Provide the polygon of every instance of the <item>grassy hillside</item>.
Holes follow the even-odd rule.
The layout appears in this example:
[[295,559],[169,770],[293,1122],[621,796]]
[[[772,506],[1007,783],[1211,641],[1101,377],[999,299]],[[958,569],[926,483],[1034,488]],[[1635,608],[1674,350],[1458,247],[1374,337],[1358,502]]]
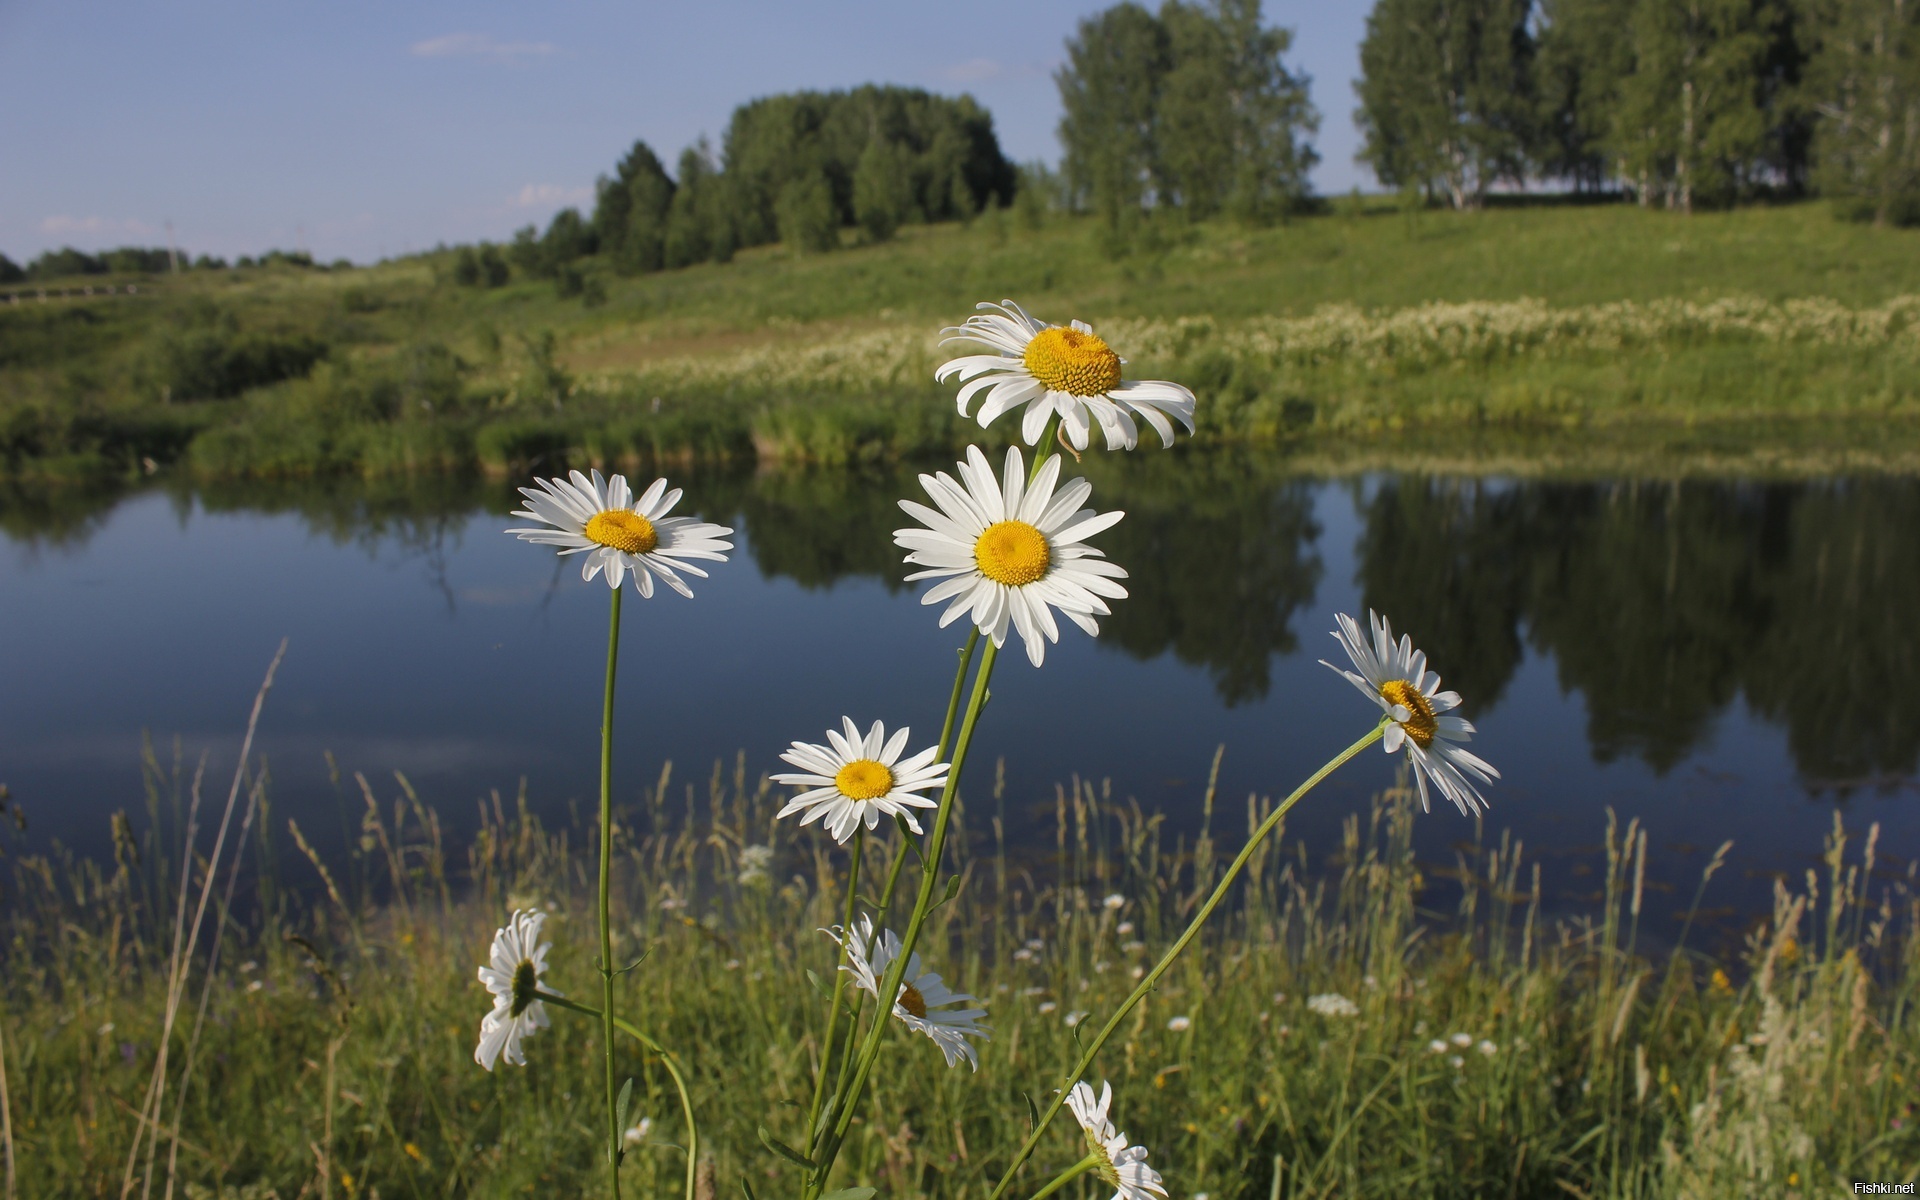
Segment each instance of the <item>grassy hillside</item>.
[[454,286],[448,254],[347,271],[268,268],[88,282],[113,294],[0,303],[0,471],[18,476],[145,471],[173,464],[208,474],[524,467],[535,462],[770,457],[833,461],[929,452],[969,436],[931,376],[935,333],[983,300],[1012,296],[1046,319],[1084,318],[1109,335],[1136,373],[1179,377],[1201,393],[1201,439],[1353,446],[1392,430],[1547,430],[1611,425],[1650,430],[1779,419],[1920,417],[1913,367],[1920,359],[1919,234],[1836,221],[1818,204],[1682,217],[1623,206],[1542,205],[1460,213],[1342,204],[1332,212],[1264,230],[1164,222],[1118,252],[1091,221],[1056,218],[1036,230],[999,211],[964,226],[913,227],[890,243],[800,259],[767,247],[726,264],[620,279],[589,259],[584,297],[561,298],[551,282],[519,279],[492,291]]

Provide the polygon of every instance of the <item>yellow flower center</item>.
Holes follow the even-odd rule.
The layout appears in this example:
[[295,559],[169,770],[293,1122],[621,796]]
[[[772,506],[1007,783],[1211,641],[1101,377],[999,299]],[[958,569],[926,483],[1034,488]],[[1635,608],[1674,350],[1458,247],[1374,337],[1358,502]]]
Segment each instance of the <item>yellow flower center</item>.
[[892,771],[886,766],[869,758],[850,762],[840,768],[835,777],[835,784],[842,795],[850,799],[864,801],[884,796],[892,790],[894,779]]
[[923,995],[913,984],[909,983],[904,985],[898,1001],[900,1007],[916,1018],[925,1019],[928,1011]]
[[1433,707],[1426,696],[1406,680],[1392,680],[1381,685],[1381,693],[1390,703],[1404,707],[1411,715],[1401,724],[1407,735],[1423,750],[1430,746],[1437,734],[1437,721]]
[[995,582],[1012,586],[1021,586],[1035,582],[1046,574],[1051,562],[1051,553],[1045,536],[1033,525],[1019,521],[1002,521],[989,526],[977,539],[975,550],[976,562],[982,574]]
[[601,511],[588,520],[584,529],[585,536],[596,543],[632,554],[647,554],[658,546],[658,534],[652,522],[639,513],[621,509]]
[[1104,395],[1121,383],[1121,359],[1100,337],[1068,327],[1050,327],[1035,335],[1029,342],[1023,354],[1023,363],[1032,376],[1049,390],[1082,397]]

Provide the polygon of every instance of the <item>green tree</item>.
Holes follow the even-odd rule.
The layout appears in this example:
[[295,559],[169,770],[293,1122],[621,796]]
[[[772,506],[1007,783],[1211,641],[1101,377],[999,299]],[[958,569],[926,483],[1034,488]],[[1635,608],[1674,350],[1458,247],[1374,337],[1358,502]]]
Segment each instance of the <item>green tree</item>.
[[1307,77],[1289,71],[1281,58],[1291,45],[1291,31],[1263,26],[1260,0],[1216,0],[1205,6],[1169,0],[1158,16],[1167,33],[1171,66],[1163,79],[1154,122],[1156,181],[1159,194],[1197,218],[1224,210],[1251,221],[1268,221],[1298,204],[1308,191],[1307,174],[1318,157],[1306,139],[1318,127],[1318,116],[1309,100]]
[[1819,41],[1807,80],[1820,121],[1815,136],[1815,184],[1823,194],[1834,197],[1841,214],[1882,225],[1920,223],[1920,3],[1915,0],[1835,0],[1812,35]]
[[615,177],[599,180],[593,224],[600,246],[609,251],[614,268],[622,274],[637,274],[661,269],[665,264],[669,214],[676,186],[646,142],[637,140],[617,169]]
[[901,154],[892,143],[877,135],[870,140],[858,161],[853,178],[853,199],[855,219],[870,239],[877,242],[887,240],[905,219],[912,200],[911,180]]
[[669,213],[665,248],[666,266],[680,267],[707,260],[727,262],[733,255],[734,239],[726,195],[726,183],[713,165],[705,140],[683,151],[679,165],[679,178]]
[[1539,10],[1541,30],[1534,65],[1535,90],[1539,103],[1532,157],[1540,175],[1569,181],[1580,191],[1598,191],[1613,174],[1606,145],[1621,80],[1632,70],[1631,42],[1626,34],[1635,0],[1541,0]]
[[1355,117],[1366,138],[1362,154],[1382,183],[1393,188],[1413,186],[1443,197],[1455,208],[1479,208],[1492,182],[1523,177],[1535,108],[1531,95],[1533,40],[1529,31],[1530,0],[1379,0],[1369,15],[1361,52],[1362,78],[1355,84],[1361,103]]
[[1088,203],[1111,230],[1117,230],[1136,217],[1146,199],[1155,173],[1155,126],[1161,88],[1172,63],[1167,29],[1141,6],[1125,2],[1081,21],[1067,46],[1068,61],[1055,75],[1064,111],[1058,133],[1064,150],[1063,169],[1073,201]]
[[1772,68],[1785,11],[1773,0],[1637,0],[1628,25],[1634,67],[1622,80],[1609,145],[1624,180],[1646,207],[1658,201],[1686,213],[1698,202],[1724,203],[1750,191],[1769,169],[1774,119],[1771,109],[1779,84]]
[[23,269],[4,254],[0,254],[0,284],[8,284],[21,282],[27,277]]
[[798,254],[822,253],[837,248],[840,223],[835,210],[831,188],[823,172],[793,178],[783,187],[776,206],[776,220],[781,240],[791,252]]

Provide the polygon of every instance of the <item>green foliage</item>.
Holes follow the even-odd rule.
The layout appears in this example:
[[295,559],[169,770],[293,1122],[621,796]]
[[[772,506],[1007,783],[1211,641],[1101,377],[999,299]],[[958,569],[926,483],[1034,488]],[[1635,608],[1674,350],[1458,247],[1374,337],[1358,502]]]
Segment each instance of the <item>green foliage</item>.
[[508,264],[497,246],[490,243],[481,243],[479,247],[463,246],[457,249],[452,270],[453,282],[466,287],[497,288],[507,284],[510,275]]
[[726,262],[732,259],[736,242],[728,197],[728,184],[714,166],[705,141],[684,151],[679,162],[679,180],[668,216],[667,234],[664,248],[665,262],[670,269],[705,261]]
[[1821,47],[1810,68],[1809,92],[1824,99],[1823,116],[1816,133],[1814,182],[1821,192],[1836,199],[1840,214],[1880,224],[1920,224],[1920,9],[1904,0],[1835,0]]
[[872,242],[887,241],[907,217],[912,203],[911,182],[904,156],[891,142],[875,136],[861,154],[853,176],[853,204],[855,219]]
[[232,312],[207,308],[188,315],[184,320],[161,335],[153,349],[148,374],[150,386],[162,400],[209,400],[236,396],[248,390],[304,375],[328,352],[325,344],[310,335],[243,330]]
[[780,192],[776,209],[777,226],[781,242],[794,254],[824,253],[838,247],[840,223],[835,212],[831,186],[823,173],[815,172],[798,176],[787,181]]
[[642,141],[637,141],[619,165],[614,179],[601,178],[593,221],[600,248],[609,252],[615,271],[629,275],[660,270],[666,265],[666,245],[668,238],[668,215],[674,199],[675,185],[651,149]]
[[3,254],[0,254],[0,284],[9,284],[23,281],[27,277],[24,269]]
[[909,197],[901,212],[911,219],[931,221],[964,217],[983,208],[991,198],[1004,203],[1014,190],[1014,171],[999,150],[990,115],[968,96],[950,100],[916,89],[867,85],[848,92],[800,92],[762,98],[736,108],[724,137],[724,170],[738,245],[749,246],[785,238],[779,210],[797,180],[810,191],[816,178],[826,182],[834,227],[852,226],[857,221],[854,179],[861,157],[876,140],[887,142],[896,177],[892,183]]
[[1381,0],[1370,13],[1361,52],[1362,78],[1357,85],[1362,107],[1355,113],[1367,141],[1362,155],[1387,187],[1416,186],[1458,208],[1478,208],[1494,182],[1521,178],[1530,141],[1532,40],[1528,28],[1529,0]]

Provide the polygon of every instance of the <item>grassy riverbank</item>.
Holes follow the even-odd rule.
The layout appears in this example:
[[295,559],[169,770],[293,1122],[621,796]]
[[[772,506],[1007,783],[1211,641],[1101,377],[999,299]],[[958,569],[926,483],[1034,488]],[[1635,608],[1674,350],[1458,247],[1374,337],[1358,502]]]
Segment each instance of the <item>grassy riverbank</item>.
[[1313,454],[1350,455],[1399,432],[1469,428],[1533,436],[1597,430],[1691,437],[1698,428],[1775,421],[1808,423],[1920,429],[1918,234],[1839,222],[1817,204],[1680,217],[1623,206],[1547,206],[1414,214],[1341,202],[1332,212],[1264,230],[1165,223],[1117,253],[1091,222],[1055,217],[1035,229],[998,210],[969,224],[912,228],[892,243],[797,259],[767,247],[733,261],[628,279],[597,275],[580,297],[562,298],[550,282],[516,280],[496,290],[456,287],[447,253],[349,271],[275,267],[89,282],[98,294],[0,304],[0,472],[18,477],[128,474],[173,467],[208,475],[484,469],[507,474],[564,463],[774,459],[842,463],[943,451],[977,433],[931,380],[936,332],[981,299],[1012,295],[1046,318],[1089,318],[1131,361],[1135,374],[1177,376],[1201,393],[1201,440],[1286,444]]
[[[1463,847],[1455,864],[1416,864],[1409,849],[1411,821],[1459,821],[1452,813],[1418,816],[1400,792],[1357,815],[1331,856],[1284,840],[1257,859],[1233,908],[1118,1036],[1098,1069],[1116,1085],[1118,1122],[1150,1151],[1174,1198],[1835,1195],[1851,1180],[1913,1181],[1919,1157],[1919,905],[1909,873],[1886,879],[1856,832],[1723,959],[1705,957],[1691,908],[1637,886],[1644,835],[1609,827],[1603,904],[1587,919],[1561,920],[1540,908],[1541,872],[1503,839]],[[180,879],[159,848],[179,836],[167,780],[158,777],[151,818],[164,837],[121,835],[117,868],[28,858],[12,872],[0,1028],[20,1196],[119,1196],[128,1172],[191,1197],[578,1195],[599,1187],[596,1026],[565,1013],[526,1045],[531,1066],[486,1074],[470,1058],[485,998],[472,972],[507,907],[537,903],[553,912],[553,986],[589,991],[590,831],[545,828],[497,796],[464,853],[443,844],[436,816],[405,793],[366,798],[352,854],[322,878],[303,864],[299,903],[269,875],[254,915],[222,923],[211,921],[174,1027],[163,1131],[130,1158],[159,1043]],[[1004,845],[984,797],[959,819],[963,898],[939,911],[929,965],[987,1000],[994,1032],[977,1074],[947,1070],[924,1039],[899,1035],[853,1132],[842,1179],[896,1196],[983,1196],[1027,1126],[1025,1094],[1043,1101],[1075,1040],[1071,1014],[1108,1012],[1217,876],[1242,829],[1238,805],[1219,805],[1197,843],[1165,844],[1157,821],[1087,792],[1059,797],[1056,838],[1027,850]],[[831,945],[814,930],[838,918],[845,854],[772,815],[778,797],[719,771],[697,789],[663,779],[617,825],[616,955],[647,959],[624,983],[626,1012],[687,1059],[710,1173],[701,1195],[789,1195],[793,1172],[759,1143],[757,1128],[799,1141],[819,1009],[804,972],[831,975]],[[666,1075],[636,1056],[625,1061],[651,1135],[626,1166],[632,1195],[678,1195],[685,1132]],[[1063,1129],[1044,1143],[1027,1191],[1083,1151]],[[257,855],[290,831],[264,812],[242,840]],[[1652,929],[1681,930],[1682,949],[1650,958],[1638,943]],[[742,869],[750,845],[773,846],[769,870]]]

